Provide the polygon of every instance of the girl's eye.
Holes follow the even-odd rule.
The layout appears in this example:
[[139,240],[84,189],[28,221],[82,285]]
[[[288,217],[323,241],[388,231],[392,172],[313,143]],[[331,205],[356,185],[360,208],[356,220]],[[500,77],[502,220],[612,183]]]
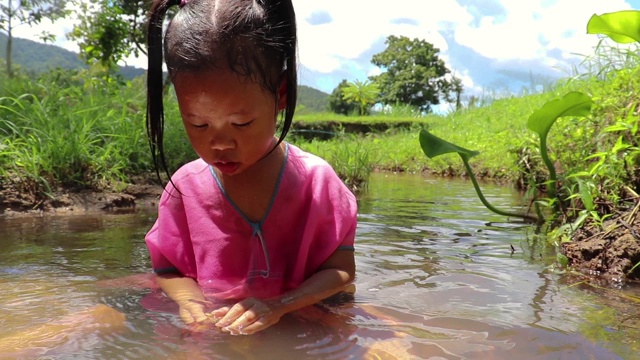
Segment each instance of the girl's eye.
[[191,124],[194,128],[199,129],[204,129],[209,125],[207,124]]
[[251,126],[253,122],[253,120],[243,123],[234,124],[234,126],[241,128],[246,128]]

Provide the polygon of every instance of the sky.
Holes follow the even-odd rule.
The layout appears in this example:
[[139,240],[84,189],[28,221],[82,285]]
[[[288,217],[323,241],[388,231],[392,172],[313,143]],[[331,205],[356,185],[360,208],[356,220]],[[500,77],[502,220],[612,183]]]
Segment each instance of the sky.
[[[373,0],[293,0],[298,24],[299,83],[330,93],[343,79],[350,81],[365,80],[371,75],[379,74],[381,70],[371,63],[372,56],[386,49],[385,39],[391,35],[422,39],[431,43],[440,50],[439,54],[453,74],[462,79],[466,94],[479,95],[485,92],[502,93],[506,92],[517,93],[536,84],[549,83],[555,79],[572,75],[572,65],[578,64],[586,56],[591,55],[599,40],[598,36],[586,34],[586,24],[592,15],[631,9],[640,10],[640,0],[395,0],[391,1]],[[64,37],[73,27],[72,21],[44,24],[31,29],[23,26],[16,29],[15,36],[37,41],[37,35],[44,28],[56,35],[55,45],[77,52],[78,45]],[[146,59],[127,59],[128,65],[146,68]]]

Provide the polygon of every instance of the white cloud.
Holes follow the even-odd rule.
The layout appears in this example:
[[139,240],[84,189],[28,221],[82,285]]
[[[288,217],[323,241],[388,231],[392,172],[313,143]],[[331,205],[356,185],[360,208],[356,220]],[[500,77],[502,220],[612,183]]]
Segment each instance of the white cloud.
[[486,16],[481,19],[478,26],[472,23],[463,24],[455,31],[455,40],[460,44],[471,48],[483,56],[498,60],[520,60],[537,59],[546,65],[556,65],[556,60],[547,58],[547,51],[554,49],[558,49],[566,59],[572,57],[577,53],[587,55],[598,41],[596,36],[586,34],[586,25],[590,17],[595,13],[600,13],[629,9],[629,4],[622,0],[581,0],[580,2],[572,0],[559,0],[552,2],[545,0],[526,1],[516,0],[502,0],[501,4],[506,9],[506,16],[498,18]]
[[[586,34],[586,24],[591,15],[631,8],[630,3],[639,9],[639,0],[502,0],[441,0],[437,2],[422,0],[397,0],[387,3],[368,0],[293,0],[297,15],[299,54],[302,82],[329,92],[345,77],[349,80],[360,79],[381,72],[371,62],[371,56],[384,49],[384,40],[390,35],[404,36],[426,40],[440,49],[440,57],[444,59],[455,74],[462,79],[466,90],[481,89],[511,81],[523,81],[514,77],[513,72],[549,74],[549,69],[555,67],[567,69],[569,63],[576,63],[576,54],[590,55],[598,40],[597,36]],[[77,53],[78,46],[64,37],[73,28],[73,20],[65,20],[52,24],[46,21],[32,28],[24,26],[16,29],[15,36],[38,40],[38,34],[44,29],[57,35],[56,44]],[[128,58],[126,64],[146,68],[146,58]]]
[[[370,59],[358,59],[377,42],[381,42],[389,35],[404,36],[423,39],[435,45],[444,53],[449,45],[438,31],[454,23],[468,20],[471,16],[454,0],[440,0],[437,6],[427,6],[423,0],[398,0],[386,6],[375,5],[369,0],[328,0],[322,1],[294,0],[298,21],[300,62],[307,68],[323,73],[328,73],[347,66],[349,62],[360,60],[358,64],[366,73],[370,71]],[[314,13],[327,13],[333,21],[315,26],[308,21]]]

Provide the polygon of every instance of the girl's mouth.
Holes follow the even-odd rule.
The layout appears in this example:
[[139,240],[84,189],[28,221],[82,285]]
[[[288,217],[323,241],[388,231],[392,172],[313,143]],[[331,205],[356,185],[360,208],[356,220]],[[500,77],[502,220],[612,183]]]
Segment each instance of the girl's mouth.
[[234,173],[239,169],[240,163],[236,162],[216,162],[212,165],[220,171],[225,174],[230,175]]

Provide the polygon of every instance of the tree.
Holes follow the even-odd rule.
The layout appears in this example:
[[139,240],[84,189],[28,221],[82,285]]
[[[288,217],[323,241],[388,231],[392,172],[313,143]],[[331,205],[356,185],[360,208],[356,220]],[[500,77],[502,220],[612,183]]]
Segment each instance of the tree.
[[[64,17],[69,13],[66,9],[67,0],[6,0],[5,4],[0,4],[0,31],[5,31],[8,37],[6,47],[6,68],[8,76],[12,78],[12,57],[13,31],[17,26],[39,24],[44,18],[53,21]],[[56,39],[51,33],[44,31],[41,35],[42,41],[52,41]]]
[[461,81],[453,85],[449,75],[450,71],[446,66],[443,60],[438,57],[439,50],[429,43],[416,38],[412,40],[404,36],[398,37],[391,35],[386,40],[387,47],[384,51],[373,56],[372,63],[384,71],[380,74],[369,78],[378,85],[381,91],[380,96],[382,103],[386,105],[404,104],[416,107],[425,112],[431,111],[432,106],[440,103],[441,97],[449,100],[449,92],[456,90],[462,91]]
[[68,36],[71,40],[76,40],[80,48],[80,53],[84,60],[89,64],[99,63],[108,69],[113,70],[117,68],[117,63],[132,54],[137,57],[141,54],[146,55],[145,43],[146,43],[145,33],[147,18],[147,11],[150,5],[150,0],[90,0],[90,2],[76,0],[81,10],[78,16],[79,22]]
[[362,81],[356,80],[353,82],[349,82],[347,86],[342,89],[343,99],[349,102],[357,104],[359,107],[359,116],[368,115],[370,107],[376,103],[380,90],[376,84],[371,82],[368,80]]
[[329,97],[329,107],[331,111],[337,114],[349,115],[353,113],[358,110],[358,105],[350,101],[344,99],[344,94],[343,90],[349,86],[349,84],[346,79],[343,79],[339,85],[334,89]]
[[[455,101],[455,111],[460,111],[462,108],[462,103],[461,99],[463,90],[462,80],[456,77],[452,77],[450,84],[449,90],[446,96],[448,102],[452,102]],[[455,97],[455,99],[451,97],[452,92]]]

